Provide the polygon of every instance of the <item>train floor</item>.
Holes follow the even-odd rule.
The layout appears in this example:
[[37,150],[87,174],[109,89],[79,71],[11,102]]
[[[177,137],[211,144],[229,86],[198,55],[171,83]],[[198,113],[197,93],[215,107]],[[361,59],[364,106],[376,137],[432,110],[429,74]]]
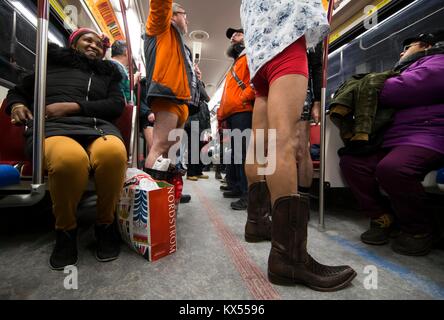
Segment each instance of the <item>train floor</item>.
[[247,211],[235,211],[230,209],[231,199],[224,199],[219,188],[220,182],[214,179],[214,172],[209,172],[210,180],[185,181],[184,192],[192,195],[191,203],[180,205],[177,221],[177,252],[152,263],[148,262],[122,243],[120,259],[106,263],[99,263],[94,256],[94,235],[93,231],[94,209],[90,207],[79,208],[79,242],[78,287],[74,290],[65,290],[66,274],[62,271],[51,271],[48,265],[48,259],[53,247],[55,236],[52,230],[53,219],[48,208],[41,206],[37,208],[2,210],[0,226],[0,299],[182,299],[186,300],[215,299],[257,300],[270,299],[444,299],[444,251],[436,248],[426,257],[406,257],[392,252],[389,245],[379,246],[368,246],[360,242],[359,235],[368,227],[368,221],[357,213],[355,209],[328,203],[337,197],[328,197],[326,213],[326,230],[318,230],[318,214],[315,204],[309,224],[308,249],[319,262],[333,265],[348,264],[356,270],[357,276],[350,286],[342,291],[331,293],[317,292],[300,285],[285,287],[272,285],[267,280],[267,264],[270,242],[246,243],[243,237]]

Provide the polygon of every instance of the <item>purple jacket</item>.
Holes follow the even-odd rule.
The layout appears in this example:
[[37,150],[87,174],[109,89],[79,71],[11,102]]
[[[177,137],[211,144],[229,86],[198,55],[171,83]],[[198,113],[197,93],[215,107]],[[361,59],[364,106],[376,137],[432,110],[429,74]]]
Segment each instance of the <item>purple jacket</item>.
[[419,59],[398,76],[386,80],[380,95],[379,102],[380,106],[395,108],[397,111],[394,116],[394,121],[390,128],[385,132],[383,147],[390,147],[404,145],[423,147],[444,154],[444,54],[436,54]]

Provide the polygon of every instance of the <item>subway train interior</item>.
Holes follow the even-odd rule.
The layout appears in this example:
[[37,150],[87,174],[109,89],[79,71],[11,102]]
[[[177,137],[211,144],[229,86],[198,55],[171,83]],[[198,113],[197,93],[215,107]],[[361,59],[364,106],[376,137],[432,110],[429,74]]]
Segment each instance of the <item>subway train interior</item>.
[[[302,300],[444,300],[444,0],[223,0],[161,0],[1,0],[0,11],[0,299],[5,300]],[[319,50],[319,94],[309,92],[308,104],[319,102],[320,114],[306,118],[307,151],[310,183],[301,187],[306,166],[299,163],[291,171],[296,178],[283,174],[278,182],[271,171],[260,184],[271,193],[256,194],[247,169],[244,150],[237,149],[230,129],[234,129],[233,113],[224,119],[222,110],[235,95],[251,90],[253,101],[241,102],[236,112],[249,116],[249,125],[242,123],[247,141],[258,118],[251,117],[265,98],[255,93],[256,83],[236,65],[245,54],[250,65],[256,44],[242,40],[242,48],[236,55],[236,37],[250,38],[246,7],[253,4],[271,11],[286,6],[280,14],[287,18],[292,4],[296,6],[295,18],[310,6],[330,24],[319,49],[308,48],[308,70],[312,71],[310,53]],[[95,141],[81,135],[78,122],[86,120],[97,141],[105,142],[111,129],[126,154],[123,170],[97,165]],[[85,181],[80,183],[83,168],[73,166],[64,177],[50,178],[58,168],[52,161],[72,152],[68,142],[52,155],[58,136],[74,141],[91,163]],[[154,166],[147,166],[166,130],[160,123],[168,123],[168,114],[176,116],[191,140],[170,145],[168,158],[163,150],[154,157]],[[354,100],[376,101],[372,110],[363,110],[373,132],[354,131],[360,118],[357,104],[350,108],[338,103],[340,95],[353,85]],[[187,117],[201,114],[204,107],[207,127],[193,144],[193,127],[187,131]],[[286,216],[279,211],[277,189],[296,190]],[[209,96],[193,113],[191,88],[197,80]],[[57,263],[66,252],[68,244],[75,247],[75,259],[68,263]],[[380,109],[392,110],[391,119],[376,129]],[[173,87],[188,77],[186,98],[180,98]],[[159,159],[175,169],[174,173],[157,176],[158,168]],[[266,236],[251,235],[251,224],[265,223]],[[64,216],[65,200],[69,199],[75,213],[74,222]],[[276,150],[294,145],[303,136],[294,134],[294,140],[275,144]],[[413,130],[420,138],[402,138],[396,130]],[[273,103],[272,94],[280,84],[279,77],[269,88],[268,107]],[[74,106],[77,111],[60,113],[53,106]],[[333,285],[327,281],[337,281],[346,271],[350,274],[344,283]],[[116,254],[100,251],[113,240]],[[272,111],[265,109],[269,120],[280,111],[278,102]],[[108,162],[119,163],[119,153],[113,150]],[[112,215],[109,221],[100,210],[112,206]],[[253,210],[265,210],[265,216],[255,219]],[[375,207],[374,193],[387,211]],[[300,217],[308,209],[304,229]],[[78,199],[74,201],[79,182],[82,188]],[[316,89],[315,81],[310,74],[309,86]],[[200,170],[190,166],[195,156]],[[386,77],[379,87],[372,80]],[[120,179],[117,171],[125,172],[124,185]],[[394,107],[382,101],[401,101]],[[159,111],[163,104],[174,111]],[[420,50],[410,56],[403,58],[410,50]],[[403,154],[389,156],[401,147]],[[54,127],[62,124],[64,135]],[[113,199],[110,189],[120,191]],[[349,267],[330,269],[324,265]],[[298,178],[299,185],[287,187]],[[291,88],[280,95],[292,95]],[[297,132],[296,126],[284,132]]]

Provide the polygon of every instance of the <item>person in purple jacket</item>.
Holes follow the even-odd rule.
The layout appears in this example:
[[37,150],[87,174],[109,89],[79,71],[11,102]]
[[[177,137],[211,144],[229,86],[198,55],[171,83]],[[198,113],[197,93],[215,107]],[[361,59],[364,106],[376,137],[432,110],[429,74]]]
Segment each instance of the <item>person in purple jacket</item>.
[[[426,193],[421,183],[427,173],[444,166],[444,31],[435,34],[421,35],[411,39],[401,54],[401,62],[416,55],[422,56],[410,65],[399,75],[386,80],[379,97],[378,106],[396,109],[392,123],[385,132],[382,146],[375,152],[369,155],[342,155],[340,164],[343,174],[362,210],[371,220],[369,229],[360,236],[364,243],[378,245],[388,243],[395,219],[401,232],[392,242],[392,251],[405,255],[425,255],[429,253],[435,237],[431,214],[427,210],[425,204]],[[387,193],[389,201],[380,194],[380,187]]]

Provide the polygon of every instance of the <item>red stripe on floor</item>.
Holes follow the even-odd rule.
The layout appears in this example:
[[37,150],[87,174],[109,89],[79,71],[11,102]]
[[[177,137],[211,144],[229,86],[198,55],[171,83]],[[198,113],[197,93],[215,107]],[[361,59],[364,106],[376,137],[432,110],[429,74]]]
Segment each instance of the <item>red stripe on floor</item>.
[[281,298],[278,292],[273,287],[259,268],[251,259],[242,244],[227,227],[216,210],[210,203],[206,196],[202,193],[200,188],[197,185],[193,184],[193,188],[197,195],[200,201],[204,206],[208,213],[210,219],[216,230],[219,237],[223,242],[225,247],[228,252],[230,257],[241,276],[254,299],[261,300],[280,300]]

